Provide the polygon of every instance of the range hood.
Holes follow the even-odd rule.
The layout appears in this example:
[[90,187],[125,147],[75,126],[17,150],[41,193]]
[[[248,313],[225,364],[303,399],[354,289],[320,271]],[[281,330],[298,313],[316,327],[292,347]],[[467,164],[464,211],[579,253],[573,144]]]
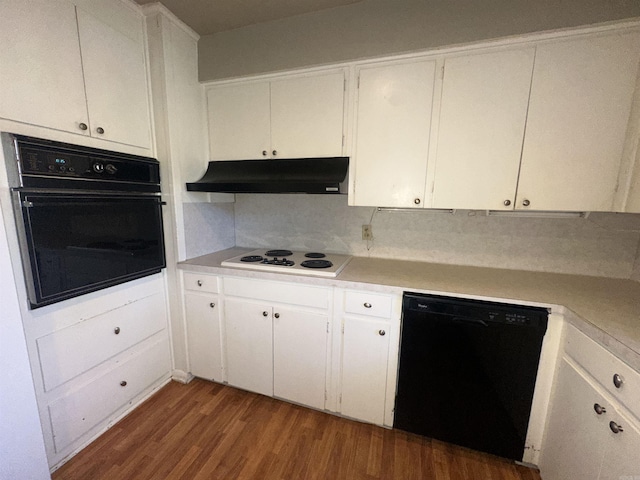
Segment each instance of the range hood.
[[198,181],[186,184],[188,191],[236,193],[293,193],[332,194],[347,193],[347,178],[349,157],[331,157],[324,158],[276,159],[228,161],[211,161],[203,177]]

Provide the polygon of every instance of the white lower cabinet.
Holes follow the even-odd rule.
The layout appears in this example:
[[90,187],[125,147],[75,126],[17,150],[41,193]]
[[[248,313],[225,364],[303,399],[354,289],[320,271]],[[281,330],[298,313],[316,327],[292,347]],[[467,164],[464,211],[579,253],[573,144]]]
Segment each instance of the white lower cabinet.
[[222,362],[220,316],[220,307],[217,295],[202,295],[190,293],[185,293],[185,308],[187,323],[187,339],[189,347],[188,352],[190,371],[194,376],[217,381],[222,381]]

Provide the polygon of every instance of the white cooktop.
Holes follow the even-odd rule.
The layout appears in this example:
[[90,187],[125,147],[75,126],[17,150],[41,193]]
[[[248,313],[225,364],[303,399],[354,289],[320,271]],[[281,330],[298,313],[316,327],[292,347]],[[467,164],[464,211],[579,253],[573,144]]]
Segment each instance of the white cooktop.
[[[269,249],[265,248],[252,251],[221,262],[221,266],[255,270],[316,276],[336,277],[353,257],[347,255],[318,252],[304,252]],[[310,268],[304,265],[323,266],[329,261],[331,265],[325,268]],[[320,257],[321,253],[325,257]]]

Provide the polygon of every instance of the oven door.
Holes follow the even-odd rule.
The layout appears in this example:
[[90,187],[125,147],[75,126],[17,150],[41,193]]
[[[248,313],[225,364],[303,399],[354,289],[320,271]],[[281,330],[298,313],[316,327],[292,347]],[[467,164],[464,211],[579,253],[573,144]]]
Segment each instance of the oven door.
[[108,195],[28,192],[16,192],[15,201],[20,245],[31,309],[74,297],[158,272],[166,266],[164,249],[161,201],[159,196]]

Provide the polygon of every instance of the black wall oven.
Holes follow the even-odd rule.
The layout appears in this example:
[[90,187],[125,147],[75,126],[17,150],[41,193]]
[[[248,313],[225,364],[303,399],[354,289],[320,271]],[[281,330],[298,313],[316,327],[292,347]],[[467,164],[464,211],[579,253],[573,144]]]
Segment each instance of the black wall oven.
[[164,249],[159,164],[155,159],[3,133],[2,140],[13,196],[13,203],[30,307],[37,308],[156,273],[166,266]]

